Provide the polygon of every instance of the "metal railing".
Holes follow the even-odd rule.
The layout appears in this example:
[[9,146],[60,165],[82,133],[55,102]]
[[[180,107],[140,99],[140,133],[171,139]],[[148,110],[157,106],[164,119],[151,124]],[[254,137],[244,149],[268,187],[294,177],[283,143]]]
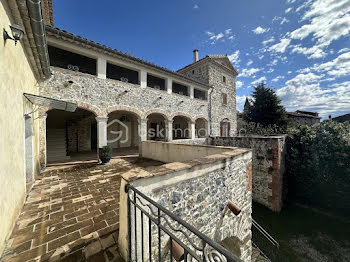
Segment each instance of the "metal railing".
[[177,216],[173,213],[144,194],[131,185],[126,185],[125,190],[127,194],[128,214],[128,234],[129,236],[128,261],[186,261],[226,262],[224,261],[243,262],[239,258],[228,251],[220,245]]
[[252,240],[253,246],[259,250],[261,255],[268,261],[272,262],[276,262],[283,261],[281,254],[279,250],[280,245],[279,244],[266,230],[253,219],[252,220]]

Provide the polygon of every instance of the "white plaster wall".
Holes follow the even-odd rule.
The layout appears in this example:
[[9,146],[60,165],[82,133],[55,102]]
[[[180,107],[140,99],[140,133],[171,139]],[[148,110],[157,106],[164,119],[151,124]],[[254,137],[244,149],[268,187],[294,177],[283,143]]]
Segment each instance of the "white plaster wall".
[[[32,112],[32,104],[27,101],[23,96],[23,92],[38,94],[38,89],[33,72],[29,64],[21,42],[15,46],[13,41],[7,40],[5,45],[2,37],[0,37],[0,122],[0,182],[0,255],[4,248],[5,241],[9,235],[16,219],[22,207],[26,192],[25,155],[25,142],[24,113]],[[0,1],[0,29],[6,29],[10,34],[11,32],[9,25],[14,23],[13,19],[6,1]],[[38,121],[34,120],[33,125],[33,159],[34,175],[38,174],[40,170],[38,159],[38,152],[39,148],[38,143]]]

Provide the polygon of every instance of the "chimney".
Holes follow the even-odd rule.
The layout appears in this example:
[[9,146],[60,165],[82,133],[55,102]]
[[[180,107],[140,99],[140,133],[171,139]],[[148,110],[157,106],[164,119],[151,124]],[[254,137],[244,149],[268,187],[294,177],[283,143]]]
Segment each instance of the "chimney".
[[197,62],[199,59],[199,52],[196,48],[194,51],[193,49],[193,63]]

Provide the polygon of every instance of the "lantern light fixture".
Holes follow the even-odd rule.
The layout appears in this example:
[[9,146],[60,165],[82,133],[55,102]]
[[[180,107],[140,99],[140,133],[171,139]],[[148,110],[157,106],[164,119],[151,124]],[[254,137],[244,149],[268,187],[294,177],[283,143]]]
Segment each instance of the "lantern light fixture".
[[11,30],[12,34],[12,38],[5,29],[3,29],[3,33],[4,43],[8,39],[14,40],[16,46],[17,42],[18,41],[19,41],[23,38],[24,34],[24,30],[18,25],[14,24],[9,26]]

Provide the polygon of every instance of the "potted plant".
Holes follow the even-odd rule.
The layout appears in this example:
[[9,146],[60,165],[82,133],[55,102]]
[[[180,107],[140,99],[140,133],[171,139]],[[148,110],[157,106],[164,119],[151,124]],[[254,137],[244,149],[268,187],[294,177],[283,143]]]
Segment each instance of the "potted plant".
[[112,148],[109,146],[104,146],[101,148],[99,148],[99,157],[103,165],[104,164],[105,164],[109,162],[112,157]]

